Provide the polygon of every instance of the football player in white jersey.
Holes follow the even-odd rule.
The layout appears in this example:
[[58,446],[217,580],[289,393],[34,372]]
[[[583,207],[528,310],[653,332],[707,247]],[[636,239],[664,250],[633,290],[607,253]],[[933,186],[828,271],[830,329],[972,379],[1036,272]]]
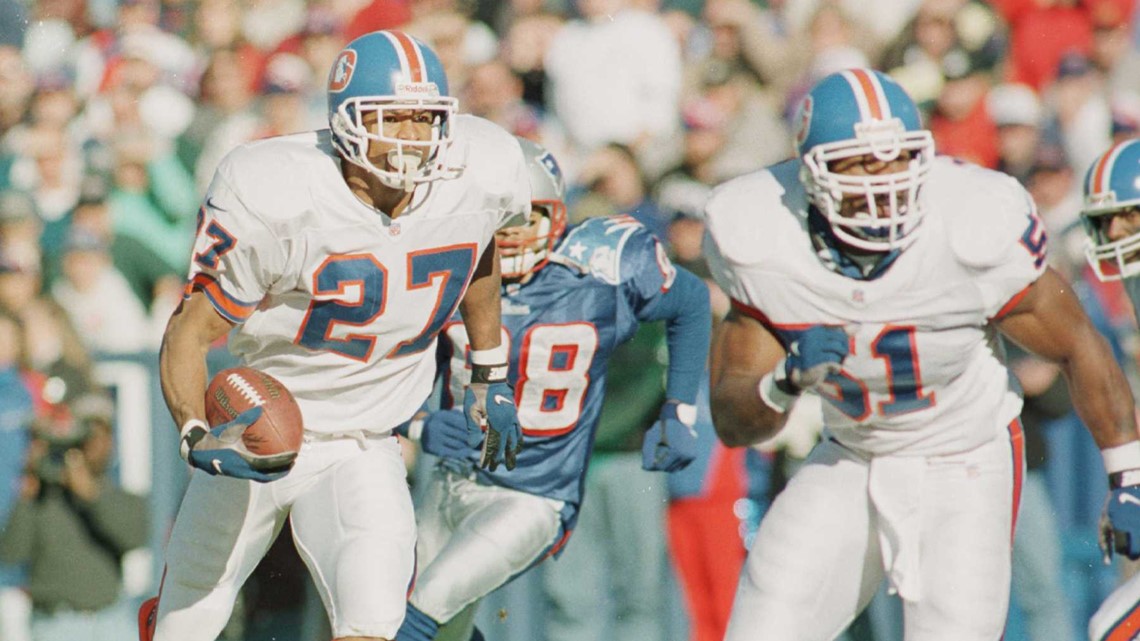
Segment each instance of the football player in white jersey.
[[[474,436],[488,431],[480,463],[493,466],[514,456],[521,441],[500,333],[500,276],[494,233],[507,221],[529,214],[530,200],[524,160],[513,137],[488,121],[458,114],[439,59],[426,45],[398,31],[377,31],[350,41],[335,60],[328,81],[330,129],[262,140],[237,147],[221,162],[203,202],[186,295],[166,329],[160,359],[162,391],[181,434],[181,454],[195,469],[170,536],[152,635],[156,641],[214,641],[229,617],[238,591],[290,516],[293,539],[323,600],[336,640],[393,639],[402,621],[414,564],[415,524],[399,442],[391,430],[411,417],[430,393],[434,377],[436,336],[457,307],[472,333],[473,380],[465,394],[466,423]],[[241,433],[259,414],[258,407],[213,430],[203,422],[207,372],[204,357],[211,343],[228,333],[230,350],[246,365],[277,377],[296,397],[304,418],[304,441],[299,452],[257,457],[242,446]]]
[[[1140,314],[1140,185],[1140,140],[1128,140],[1115,145],[1098,157],[1087,170],[1084,182],[1084,203],[1081,214],[1089,239],[1086,256],[1095,274],[1102,281],[1122,281],[1135,311]],[[1109,475],[1112,491],[1102,522],[1101,545],[1108,563],[1115,551],[1135,560],[1140,558],[1140,470],[1133,467]],[[1089,641],[1126,641],[1140,638],[1140,573],[1115,590],[1104,602],[1088,623]]]
[[[779,432],[796,395],[812,389],[824,398],[824,437],[763,518],[741,577],[725,641],[827,641],[839,635],[868,602],[885,576],[903,601],[906,641],[997,641],[1003,633],[1009,597],[1012,535],[1024,462],[1018,417],[1022,398],[999,353],[996,331],[1063,368],[1078,413],[1100,446],[1110,474],[1140,468],[1140,448],[1128,382],[1066,283],[1045,264],[1046,238],[1032,200],[1012,177],[934,154],[933,136],[921,126],[916,105],[892,79],[870,69],[850,69],[820,79],[801,104],[796,123],[798,157],[718,186],[707,203],[710,262],[733,307],[712,347],[712,411],[718,434],[731,447],[751,444]],[[1119,530],[1140,532],[1130,523],[1112,523]]]

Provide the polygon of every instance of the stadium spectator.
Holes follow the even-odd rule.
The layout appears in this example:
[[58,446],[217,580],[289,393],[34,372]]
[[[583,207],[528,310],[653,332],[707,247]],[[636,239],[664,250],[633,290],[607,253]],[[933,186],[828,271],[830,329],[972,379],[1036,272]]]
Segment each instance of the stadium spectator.
[[199,199],[191,177],[167,146],[140,131],[122,131],[114,144],[115,162],[112,187],[108,200],[116,234],[132,236],[143,242],[176,269],[180,269],[189,256]]
[[114,266],[109,245],[103,238],[83,228],[72,228],[64,245],[60,277],[51,287],[51,296],[62,306],[89,351],[99,353],[130,353],[157,348],[158,344],[152,340],[149,317],[141,302],[137,299],[124,275]]
[[515,135],[534,139],[540,136],[543,121],[539,111],[523,100],[523,82],[503,60],[495,59],[476,66],[472,69],[464,91],[463,102],[466,110],[473,114],[488,119]]
[[[555,36],[546,54],[544,65],[549,85],[548,102],[551,113],[564,126],[570,144],[569,153],[581,158],[609,143],[621,143],[633,149],[643,170],[651,179],[659,176],[676,161],[678,150],[669,148],[669,142],[678,133],[682,68],[679,48],[665,22],[657,15],[641,8],[630,0],[579,0],[576,5],[583,18],[566,23]],[[573,167],[579,163],[567,157],[565,165]]]
[[991,74],[997,58],[988,52],[953,49],[943,57],[941,67],[944,81],[936,100],[929,127],[941,154],[955,156],[991,169],[997,167],[999,156],[997,128],[987,109],[986,98],[991,86]]
[[28,590],[33,606],[31,628],[33,641],[118,641],[136,636],[133,609],[122,593],[122,555],[144,544],[150,528],[146,498],[119,489],[107,476],[114,449],[114,404],[108,396],[87,395],[76,398],[70,407],[36,423],[33,440],[27,449],[18,502],[9,516],[0,539],[0,560],[28,564]]
[[1054,507],[1047,491],[1045,469],[1049,453],[1045,432],[1050,421],[1063,417],[1073,410],[1067,387],[1058,366],[1033,356],[1016,346],[1007,343],[1010,353],[1011,370],[1023,388],[1025,401],[1021,416],[1025,437],[1026,473],[1023,485],[1013,551],[1012,590],[1013,599],[1025,613],[1030,641],[1045,641],[1076,638],[1075,629],[1062,582],[1063,562],[1059,529]]
[[1024,184],[1032,168],[1041,136],[1042,108],[1036,93],[1026,85],[1009,83],[993,87],[987,97],[987,110],[997,129],[997,140],[998,154],[997,169],[1014,177]]
[[[24,453],[28,444],[30,430],[35,413],[32,382],[27,379],[31,373],[21,320],[13,313],[0,305],[0,406],[5,410],[0,413],[0,523],[6,523],[17,498],[22,476]],[[0,567],[0,637],[7,641],[28,641],[27,620],[30,613],[30,605],[22,588],[26,580],[23,565],[2,563]]]
[[1085,54],[1072,52],[1062,57],[1059,63],[1055,80],[1044,94],[1051,128],[1059,134],[1061,143],[1074,171],[1088,167],[1103,149],[1107,148],[1111,141],[1112,113],[1104,75]]
[[252,139],[260,123],[255,104],[257,93],[256,81],[260,68],[239,50],[232,48],[221,48],[210,52],[200,83],[199,99],[194,118],[177,141],[178,158],[184,167],[194,173],[197,192],[203,192],[222,157],[235,146]]

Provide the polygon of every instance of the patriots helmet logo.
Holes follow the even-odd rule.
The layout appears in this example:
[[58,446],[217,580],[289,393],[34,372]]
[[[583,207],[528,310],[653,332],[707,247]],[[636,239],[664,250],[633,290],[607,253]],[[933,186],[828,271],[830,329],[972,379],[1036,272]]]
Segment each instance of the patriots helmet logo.
[[557,185],[562,183],[562,171],[551,153],[547,152],[537,159],[539,163],[551,177]]
[[357,61],[356,51],[352,49],[346,49],[340,53],[333,65],[329,80],[329,85],[328,90],[331,92],[339,92],[344,90],[351,81]]

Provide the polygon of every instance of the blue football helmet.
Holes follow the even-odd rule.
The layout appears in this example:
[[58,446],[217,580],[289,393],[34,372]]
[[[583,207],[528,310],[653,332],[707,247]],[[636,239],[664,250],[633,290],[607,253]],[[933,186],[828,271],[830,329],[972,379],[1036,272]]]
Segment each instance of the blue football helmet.
[[553,155],[541,145],[528,139],[516,136],[524,155],[531,192],[531,210],[538,210],[543,216],[537,223],[538,229],[536,237],[519,240],[512,237],[510,226],[505,229],[496,242],[501,249],[518,250],[514,255],[501,255],[500,262],[502,279],[519,279],[537,271],[547,264],[555,246],[566,230],[567,222],[567,210],[564,202],[565,184],[562,172]]
[[[929,172],[934,155],[933,135],[921,125],[919,112],[913,101],[895,81],[880,72],[868,69],[851,69],[826,76],[815,85],[801,103],[795,121],[797,150],[802,160],[800,178],[810,201],[826,219],[837,238],[847,245],[861,250],[882,252],[905,248],[911,242],[924,214],[917,194]],[[906,152],[911,157],[905,171],[872,175],[846,175],[831,171],[831,164],[841,159],[869,155],[880,161],[890,162]],[[865,199],[865,209],[849,216],[842,215],[840,206],[844,198]]]
[[1140,140],[1130,140],[1115,145],[1096,159],[1086,173],[1084,181],[1084,202],[1080,216],[1090,239],[1086,249],[1086,258],[1099,279],[1103,281],[1119,280],[1140,273],[1140,231],[1112,241],[1107,236],[1112,216],[1133,209],[1140,211]]
[[[328,79],[328,118],[334,144],[344,159],[369,171],[389,187],[410,191],[415,184],[458,175],[461,168],[448,166],[446,157],[452,141],[451,120],[458,110],[458,100],[449,95],[448,82],[439,58],[426,44],[399,31],[376,31],[359,37],[347,44],[334,61]],[[382,124],[386,110],[425,110],[433,113],[431,139],[427,141],[411,141],[385,136]],[[394,145],[394,149],[386,155],[388,168],[376,164],[367,157],[370,140]],[[364,125],[364,115],[375,111],[379,119],[372,131]]]

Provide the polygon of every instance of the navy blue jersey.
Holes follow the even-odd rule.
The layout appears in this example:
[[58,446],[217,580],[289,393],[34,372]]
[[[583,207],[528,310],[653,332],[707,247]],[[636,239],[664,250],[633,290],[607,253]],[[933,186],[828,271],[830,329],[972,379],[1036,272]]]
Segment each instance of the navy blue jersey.
[[[660,319],[661,301],[678,274],[655,237],[629,216],[590,219],[571,229],[552,255],[551,261],[524,285],[504,286],[502,309],[504,343],[510,344],[510,378],[524,435],[524,445],[515,470],[478,471],[481,481],[565,501],[564,519],[569,530],[582,498],[582,483],[603,400],[608,358],[617,346],[634,335],[639,322]],[[462,406],[463,390],[469,379],[468,340],[461,320],[457,314],[441,333],[440,352],[445,384],[441,407]],[[474,449],[469,460],[476,462],[478,454]]]

